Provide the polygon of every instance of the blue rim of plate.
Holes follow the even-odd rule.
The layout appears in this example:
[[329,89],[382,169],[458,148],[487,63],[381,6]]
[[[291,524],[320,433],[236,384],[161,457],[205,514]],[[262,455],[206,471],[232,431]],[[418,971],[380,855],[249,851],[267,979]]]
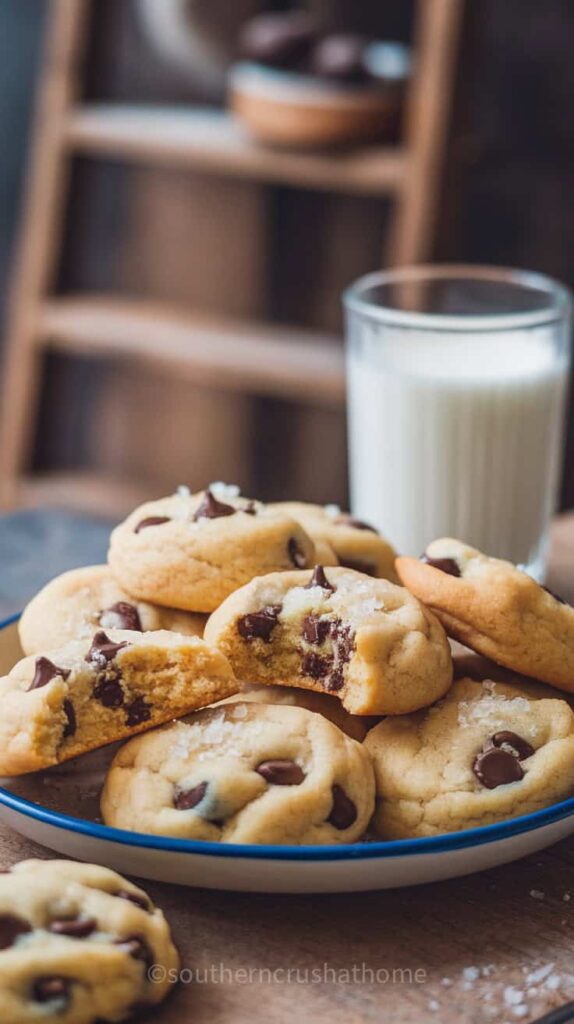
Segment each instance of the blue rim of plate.
[[[487,844],[514,837],[549,825],[574,815],[574,797],[538,811],[499,823],[433,837],[389,841],[317,846],[289,846],[226,844],[207,841],[169,838],[117,829],[56,812],[17,796],[7,789],[0,787],[0,803],[12,810],[50,826],[83,835],[93,839],[139,848],[168,852],[220,857],[243,858],[251,860],[324,861],[378,859],[449,852]],[[16,614],[0,623],[0,632],[17,622],[21,615]]]

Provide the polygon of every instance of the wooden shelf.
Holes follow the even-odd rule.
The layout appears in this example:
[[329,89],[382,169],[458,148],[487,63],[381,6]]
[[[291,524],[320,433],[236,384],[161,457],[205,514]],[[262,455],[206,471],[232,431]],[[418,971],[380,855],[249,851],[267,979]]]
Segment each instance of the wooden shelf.
[[295,152],[264,147],[251,140],[230,114],[210,109],[105,105],[90,105],[73,109],[63,122],[63,133],[68,145],[81,152],[117,159],[190,168],[219,174],[323,190],[378,196],[400,191],[406,179],[407,152],[399,147],[370,146],[334,154]]
[[163,367],[183,379],[218,389],[248,391],[316,404],[336,405],[344,401],[344,365],[342,345],[339,339],[307,331],[256,324],[244,324],[203,315],[185,313],[148,302],[119,300],[111,296],[50,299],[41,306],[37,326],[38,344],[58,350],[88,356],[129,358],[130,364]]
[[150,491],[150,487],[143,484],[127,482],[97,470],[82,470],[77,471],[51,472],[22,478],[19,482],[17,497],[18,507],[50,507],[63,508],[82,513],[87,513],[111,520],[119,520],[140,504],[158,496]]

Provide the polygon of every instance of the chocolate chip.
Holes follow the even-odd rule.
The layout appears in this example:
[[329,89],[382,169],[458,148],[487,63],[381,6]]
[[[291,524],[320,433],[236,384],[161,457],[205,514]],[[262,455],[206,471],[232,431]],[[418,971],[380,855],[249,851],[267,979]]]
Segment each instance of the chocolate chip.
[[299,547],[295,538],[291,537],[288,542],[288,552],[290,560],[295,567],[301,569],[307,566],[307,559],[303,551]]
[[328,619],[321,618],[317,615],[311,613],[303,619],[302,626],[302,635],[307,642],[314,645],[321,645],[330,633],[331,624]]
[[110,708],[117,708],[122,706],[125,698],[119,677],[107,679],[103,678],[94,686],[93,693],[94,697],[104,706]]
[[246,640],[261,639],[265,642],[270,642],[272,632],[277,623],[279,614],[281,610],[281,605],[275,605],[266,607],[257,612],[250,613],[238,619],[237,624],[237,628],[240,635]]
[[333,593],[336,589],[328,580],[325,574],[323,566],[319,565],[316,565],[309,583],[303,589],[311,589],[315,587],[318,587],[326,591]]
[[275,759],[261,762],[254,770],[269,783],[275,785],[286,786],[299,785],[304,781],[305,775],[301,767],[291,760],[287,759]]
[[60,935],[81,939],[88,937],[97,928],[97,923],[94,919],[77,917],[75,918],[64,918],[52,920],[48,926],[48,931]]
[[229,516],[235,514],[238,509],[217,500],[211,491],[207,489],[200,504],[194,513],[193,520],[197,521],[201,519],[212,519]]
[[257,515],[257,508],[253,500],[249,500],[245,506],[241,509],[245,514],[252,515]]
[[139,696],[132,701],[125,709],[126,717],[126,724],[131,727],[139,724],[150,719],[152,708],[145,700],[143,696]]
[[355,821],[357,817],[357,808],[341,786],[335,784],[332,788],[332,808],[327,820],[334,827],[339,830],[344,830],[350,827]]
[[62,705],[62,709],[66,718],[66,723],[63,730],[62,737],[64,740],[75,734],[77,727],[76,717],[74,707],[71,700],[69,698],[65,698]]
[[322,656],[313,652],[307,652],[303,654],[301,662],[301,670],[303,674],[311,676],[314,679],[322,679],[329,675],[333,665],[333,658]]
[[372,532],[378,535],[379,531],[371,525],[348,514],[342,514],[334,520],[335,525],[345,525],[360,530]]
[[343,558],[339,555],[339,566],[350,569],[368,576],[375,577],[377,570],[375,564],[363,560],[357,559]]
[[171,521],[169,517],[163,516],[152,516],[144,519],[138,523],[134,530],[136,534],[147,528],[161,525]]
[[452,558],[433,558],[423,553],[420,560],[426,564],[442,572],[455,577],[460,577],[461,573],[460,568],[456,561]]
[[55,1001],[68,1003],[70,998],[70,991],[71,983],[69,979],[61,976],[45,976],[37,979],[34,983],[32,991],[34,1000],[39,1003],[46,1003]]
[[154,955],[147,942],[143,936],[136,934],[117,940],[114,944],[131,957],[144,963],[148,969],[154,964]]
[[175,808],[179,810],[187,810],[192,809],[198,805],[203,799],[206,793],[208,786],[208,782],[204,781],[191,789],[183,790],[176,787],[174,791],[173,800]]
[[29,691],[45,686],[53,679],[59,676],[65,680],[70,676],[70,670],[59,668],[47,658],[42,656],[36,659],[35,666],[35,674],[28,690]]
[[525,776],[517,757],[503,749],[492,747],[477,755],[472,766],[474,774],[485,787],[491,789],[514,782],[519,781]]
[[134,605],[124,601],[119,601],[107,609],[101,612],[99,620],[101,625],[107,628],[132,630],[142,632],[142,625],[138,610]]
[[363,82],[368,78],[368,74],[364,59],[367,42],[366,38],[357,34],[349,33],[339,33],[330,35],[319,41],[313,52],[311,60],[311,71],[316,75],[339,82],[358,83]]
[[520,761],[528,758],[534,754],[534,749],[529,742],[514,732],[509,730],[504,730],[498,732],[492,736],[490,742],[494,748],[499,748],[509,746],[516,755]]
[[549,588],[543,585],[543,590],[544,590],[559,603],[564,605],[568,605],[568,602],[559,595]]
[[120,890],[113,894],[116,898],[120,898],[128,901],[146,911],[150,912],[150,904],[148,898],[143,894],[126,890]]
[[12,946],[19,937],[32,931],[32,927],[28,922],[18,916],[3,912],[0,916],[0,950],[6,949]]
[[104,631],[98,631],[94,636],[89,652],[86,656],[85,661],[89,663],[93,663],[101,667],[105,667],[109,662],[113,660],[119,651],[131,645],[126,641],[116,643],[109,639]]

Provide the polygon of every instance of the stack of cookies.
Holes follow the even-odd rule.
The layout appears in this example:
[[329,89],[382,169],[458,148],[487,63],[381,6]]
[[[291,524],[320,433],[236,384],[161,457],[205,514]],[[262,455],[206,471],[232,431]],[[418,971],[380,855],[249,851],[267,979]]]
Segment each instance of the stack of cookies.
[[[377,531],[332,507],[291,502],[268,505],[241,496],[237,488],[216,484],[195,495],[182,486],[173,496],[140,507],[112,532],[108,565],[76,570],[52,581],[27,607],[19,625],[25,657],[0,684],[0,772],[9,775],[46,768],[111,742],[128,739],[111,761],[102,796],[102,814],[107,825],[163,835],[226,842],[315,844],[356,842],[370,830],[387,838],[426,836],[490,823],[538,809],[574,793],[574,712],[558,689],[574,692],[574,610],[513,566],[485,556],[453,540],[436,541],[422,559],[399,558]],[[464,673],[453,685],[453,659],[449,636],[492,660],[462,661]],[[494,662],[507,668],[503,682]]]

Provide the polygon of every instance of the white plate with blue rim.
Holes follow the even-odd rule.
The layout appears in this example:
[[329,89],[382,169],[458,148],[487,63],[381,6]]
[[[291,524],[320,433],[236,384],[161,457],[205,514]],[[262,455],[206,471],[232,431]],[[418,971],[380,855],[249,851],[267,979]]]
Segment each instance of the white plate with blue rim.
[[[108,866],[123,873],[166,882],[226,890],[283,893],[347,892],[400,887],[456,877],[510,862],[547,847],[574,832],[574,797],[539,811],[497,824],[430,838],[324,846],[252,846],[177,839],[125,831],[104,826],[99,819],[99,798],[104,774],[115,748],[108,747],[44,772],[3,780],[0,789],[0,820],[24,836],[63,855]],[[21,656],[16,616],[0,623],[0,676],[6,673]]]

